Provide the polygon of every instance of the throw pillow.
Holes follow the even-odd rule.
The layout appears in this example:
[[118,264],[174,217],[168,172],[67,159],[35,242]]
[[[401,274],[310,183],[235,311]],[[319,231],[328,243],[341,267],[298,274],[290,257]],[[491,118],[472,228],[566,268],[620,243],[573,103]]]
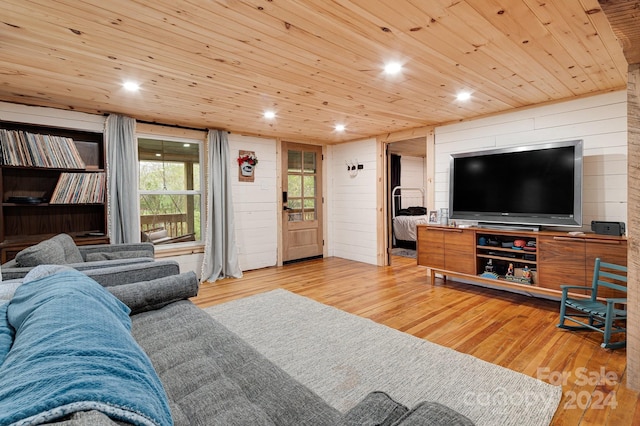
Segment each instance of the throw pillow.
[[66,234],[59,234],[51,238],[51,241],[54,241],[59,244],[62,248],[64,252],[65,258],[65,263],[69,264],[74,263],[80,263],[84,261],[79,249],[70,235]]
[[128,251],[110,252],[106,252],[86,253],[86,260],[87,262],[108,260],[112,260],[132,258],[136,258],[149,257],[149,252],[140,250],[132,250]]
[[24,267],[31,267],[46,264],[66,264],[66,259],[63,247],[55,241],[49,239],[27,248],[19,252],[15,258],[17,266]]

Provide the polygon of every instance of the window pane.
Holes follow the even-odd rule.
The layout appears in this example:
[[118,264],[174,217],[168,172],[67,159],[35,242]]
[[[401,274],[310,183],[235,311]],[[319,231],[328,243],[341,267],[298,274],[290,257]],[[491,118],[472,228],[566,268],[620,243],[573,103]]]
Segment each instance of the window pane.
[[200,190],[199,144],[139,138],[138,143],[139,165],[139,189],[148,191],[163,190],[175,191],[186,190]]
[[304,172],[307,173],[315,173],[316,171],[316,154],[312,152],[305,152],[304,155]]
[[172,194],[160,195],[142,194],[141,199],[141,230],[148,235],[154,231],[166,231],[165,239],[181,237],[188,241],[200,240],[200,222],[201,218],[200,205],[200,195],[178,195]]
[[298,175],[288,175],[288,197],[302,197],[302,176]]
[[304,215],[304,220],[307,221],[311,221],[316,220],[316,215],[315,211],[311,212],[305,212]]
[[313,175],[311,176],[304,176],[304,196],[307,197],[315,197],[315,181],[316,177]]
[[288,171],[291,172],[298,172],[298,173],[302,172],[302,151],[294,151],[288,150]]

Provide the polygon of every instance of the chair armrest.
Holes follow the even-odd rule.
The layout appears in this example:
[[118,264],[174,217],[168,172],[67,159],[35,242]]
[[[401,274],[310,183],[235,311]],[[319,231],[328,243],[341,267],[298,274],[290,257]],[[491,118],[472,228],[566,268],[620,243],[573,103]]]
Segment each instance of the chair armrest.
[[562,291],[562,300],[564,301],[568,294],[568,291],[572,289],[584,290],[585,291],[591,291],[592,293],[592,287],[581,286],[573,285],[561,285],[560,287]]
[[604,300],[606,300],[607,304],[627,304],[627,298],[608,298]]
[[98,244],[94,245],[78,246],[78,248],[83,258],[86,260],[87,254],[94,253],[113,253],[132,252],[136,252],[136,257],[148,257],[153,258],[155,253],[155,249],[153,244],[149,242],[144,242],[140,243],[110,244]]
[[564,290],[565,289],[575,289],[588,290],[592,290],[592,287],[581,286],[573,285],[561,285],[560,288]]

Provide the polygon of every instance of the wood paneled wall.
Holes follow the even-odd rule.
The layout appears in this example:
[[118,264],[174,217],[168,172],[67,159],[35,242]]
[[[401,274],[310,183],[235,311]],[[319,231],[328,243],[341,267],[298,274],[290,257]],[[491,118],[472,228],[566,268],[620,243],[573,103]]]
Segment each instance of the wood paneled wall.
[[640,128],[640,62],[629,66],[629,72],[627,93],[628,115],[628,224],[628,292],[629,306],[627,356],[627,367],[628,371],[627,384],[632,389],[640,391],[640,260]]

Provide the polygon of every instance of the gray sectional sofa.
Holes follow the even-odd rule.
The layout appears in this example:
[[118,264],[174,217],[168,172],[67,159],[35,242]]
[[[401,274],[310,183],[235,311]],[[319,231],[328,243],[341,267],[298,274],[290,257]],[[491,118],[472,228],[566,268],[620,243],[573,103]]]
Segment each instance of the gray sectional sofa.
[[[60,425],[114,426],[118,424],[233,425],[289,425],[293,426],[348,425],[473,425],[468,418],[440,404],[426,402],[410,409],[392,399],[382,391],[363,396],[362,401],[346,413],[341,413],[267,359],[239,337],[193,304],[189,299],[197,294],[199,282],[192,272],[139,282],[102,287],[80,273],[66,269],[61,274],[55,270],[27,276],[27,286],[44,286],[49,289],[48,279],[63,287],[67,281],[101,294],[96,286],[107,290],[112,296],[99,296],[106,300],[114,296],[130,310],[130,333],[149,360],[166,393],[166,400],[160,401],[159,406],[168,406],[172,421],[140,423],[113,415],[108,416],[101,409],[85,409],[66,413],[60,418],[45,420]],[[29,290],[25,287],[16,291],[16,298],[24,303]],[[0,380],[11,381],[2,369],[6,366],[0,363]],[[109,327],[110,333],[107,337],[117,338],[117,327]],[[2,386],[0,386],[0,409],[3,403]],[[2,334],[0,329],[0,356],[2,353]],[[74,377],[73,371],[68,371],[69,377]],[[15,314],[6,317],[25,317]],[[10,314],[12,308],[5,304]]]

